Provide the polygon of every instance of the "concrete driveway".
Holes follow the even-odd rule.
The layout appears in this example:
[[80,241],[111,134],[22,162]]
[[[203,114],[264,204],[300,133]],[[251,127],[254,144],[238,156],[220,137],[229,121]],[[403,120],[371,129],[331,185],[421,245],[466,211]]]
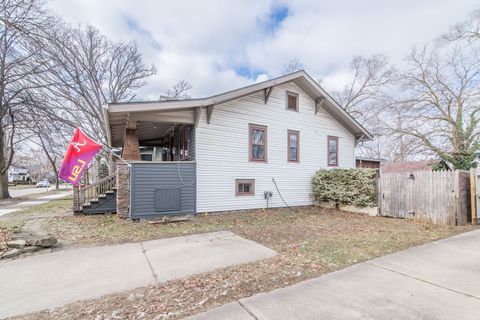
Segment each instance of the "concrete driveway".
[[204,234],[111,246],[75,249],[46,254],[0,263],[0,318],[12,316],[61,306],[74,301],[99,297],[106,294],[125,291],[133,288],[151,285],[176,278],[234,265],[272,257],[276,254],[274,251],[249,240],[242,238],[230,232],[215,232]]
[[189,320],[278,320],[354,319],[437,319],[476,320],[480,319],[480,229],[447,239],[420,246],[379,258],[285,288],[247,298],[189,318]]

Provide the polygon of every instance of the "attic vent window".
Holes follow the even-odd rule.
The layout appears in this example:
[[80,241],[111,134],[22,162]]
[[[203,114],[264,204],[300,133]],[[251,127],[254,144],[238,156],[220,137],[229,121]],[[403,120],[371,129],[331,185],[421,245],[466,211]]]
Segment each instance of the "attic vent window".
[[287,110],[296,111],[298,111],[298,95],[297,93],[289,92],[287,90]]

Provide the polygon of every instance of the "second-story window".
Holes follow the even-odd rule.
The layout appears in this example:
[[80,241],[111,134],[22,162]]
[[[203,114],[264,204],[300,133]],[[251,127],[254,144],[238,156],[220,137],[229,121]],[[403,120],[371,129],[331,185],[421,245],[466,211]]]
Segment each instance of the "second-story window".
[[288,130],[287,137],[288,135],[288,161],[291,162],[299,162],[299,131]]
[[250,142],[249,151],[249,160],[257,162],[267,162],[267,126],[253,125],[252,123],[249,127],[249,144]]

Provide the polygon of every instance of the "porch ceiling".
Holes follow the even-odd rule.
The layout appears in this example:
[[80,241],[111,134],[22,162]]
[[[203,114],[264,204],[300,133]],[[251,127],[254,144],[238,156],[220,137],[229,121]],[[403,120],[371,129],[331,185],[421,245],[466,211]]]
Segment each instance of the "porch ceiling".
[[150,140],[164,136],[172,126],[179,124],[194,124],[194,109],[179,109],[181,110],[154,111],[144,112],[146,111],[134,112],[136,111],[126,112],[110,113],[105,109],[105,117],[107,120],[107,126],[109,126],[109,139],[112,147],[119,148],[123,146],[125,131],[127,128],[136,129],[138,130],[139,141]]
[[170,123],[157,123],[140,121],[137,125],[138,134],[140,145],[142,144],[142,141],[151,141],[156,140],[162,137],[168,133],[168,131],[172,129],[175,125]]

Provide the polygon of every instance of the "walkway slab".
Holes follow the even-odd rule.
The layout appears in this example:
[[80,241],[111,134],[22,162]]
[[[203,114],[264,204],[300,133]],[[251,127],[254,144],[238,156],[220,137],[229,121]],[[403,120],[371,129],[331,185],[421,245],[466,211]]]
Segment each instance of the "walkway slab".
[[[470,295],[480,299],[480,239],[478,231],[475,231],[448,239],[421,246],[370,261],[371,264],[402,274],[415,278]],[[480,320],[480,308],[478,316]]]
[[118,292],[155,283],[147,262],[142,252],[141,244],[126,244],[126,245],[76,249],[40,255],[1,263],[0,268],[1,287],[0,292],[0,318],[56,307],[78,300],[94,298],[113,292]]
[[157,277],[160,282],[166,281],[173,278],[183,277],[195,273],[206,272],[211,270],[272,257],[277,253],[270,249],[226,231],[211,233],[150,241],[143,244],[144,249],[150,263]]
[[248,313],[246,309],[238,302],[234,302],[222,306],[212,310],[199,314],[187,319],[204,320],[256,320],[252,315]]
[[440,320],[457,319],[471,320],[478,319],[480,314],[480,300],[439,287],[366,264],[361,264],[314,280],[305,282],[298,285],[245,299],[241,301],[249,311],[259,319],[293,320],[335,319],[436,319]]
[[220,319],[223,314],[223,319],[267,320],[362,319],[446,319],[467,320],[480,319],[480,300],[479,296],[480,276],[480,230],[479,230],[403,251],[379,258],[288,287],[253,296],[239,301],[237,307],[228,306],[190,317],[189,320]]
[[233,265],[271,257],[277,253],[272,250],[228,232],[213,233],[119,245],[67,250],[15,260],[0,262],[0,318],[28,313],[61,306],[74,301],[95,298],[106,294],[120,292],[206,271]]

